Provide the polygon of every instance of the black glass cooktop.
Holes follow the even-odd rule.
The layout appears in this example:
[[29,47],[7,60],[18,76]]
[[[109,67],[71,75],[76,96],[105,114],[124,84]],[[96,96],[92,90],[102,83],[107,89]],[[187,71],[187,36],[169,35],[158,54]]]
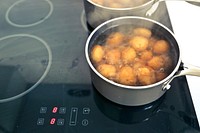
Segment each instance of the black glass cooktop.
[[[154,102],[143,106],[133,107],[124,106],[116,104],[106,99],[98,93],[91,83],[89,68],[85,59],[84,50],[86,39],[90,32],[87,23],[85,19],[83,1],[81,0],[0,0],[0,7],[0,66],[0,133],[96,133],[130,133],[134,132],[145,133],[195,133],[199,132],[199,126],[187,82],[185,77],[178,78],[173,81],[171,89],[164,94],[161,98]],[[172,28],[165,3],[161,3],[158,9],[151,18],[162,23],[172,30]]]

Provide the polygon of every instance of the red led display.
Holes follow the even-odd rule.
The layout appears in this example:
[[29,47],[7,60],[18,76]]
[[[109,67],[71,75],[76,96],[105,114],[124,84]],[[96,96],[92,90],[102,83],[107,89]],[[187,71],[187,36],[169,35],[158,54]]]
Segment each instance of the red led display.
[[58,107],[54,107],[52,110],[52,113],[57,113],[58,109]]
[[56,118],[52,118],[50,121],[50,124],[53,125],[55,124],[56,120]]

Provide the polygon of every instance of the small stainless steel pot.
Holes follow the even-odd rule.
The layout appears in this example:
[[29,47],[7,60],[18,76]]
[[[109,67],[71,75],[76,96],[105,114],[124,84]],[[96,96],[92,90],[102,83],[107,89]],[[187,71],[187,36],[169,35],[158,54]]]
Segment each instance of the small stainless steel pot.
[[[107,21],[97,27],[90,35],[87,40],[85,48],[85,55],[91,71],[91,75],[92,81],[95,87],[103,96],[112,101],[121,105],[134,106],[144,105],[152,102],[156,100],[162,96],[170,87],[170,82],[175,78],[179,76],[187,75],[200,76],[200,68],[192,66],[186,65],[181,61],[181,52],[178,44],[173,33],[166,27],[160,23],[150,19],[142,17],[130,16],[124,16]],[[172,55],[174,58],[173,62],[174,66],[171,73],[165,78],[162,80],[153,84],[144,86],[132,86],[124,85],[120,84],[108,79],[103,76],[96,70],[91,61],[90,56],[90,52],[93,45],[96,39],[104,32],[114,27],[118,27],[121,25],[133,25],[137,27],[145,27],[158,32],[158,35],[164,36],[165,38],[170,44],[173,49]]]
[[146,3],[140,6],[138,6],[130,8],[111,8],[102,6],[95,3],[90,0],[84,0],[84,6],[86,17],[86,19],[89,25],[93,28],[95,28],[102,23],[113,18],[124,16],[143,16],[143,17],[145,16],[147,11],[151,8],[154,2],[154,0],[150,0]]

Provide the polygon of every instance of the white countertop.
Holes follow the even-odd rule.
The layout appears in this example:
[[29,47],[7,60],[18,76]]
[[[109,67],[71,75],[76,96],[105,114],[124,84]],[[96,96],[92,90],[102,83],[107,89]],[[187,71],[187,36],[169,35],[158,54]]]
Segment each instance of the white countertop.
[[[179,45],[180,45],[180,49],[182,52],[182,60],[184,63],[191,64],[196,66],[200,66],[200,6],[193,5],[184,1],[168,1],[166,2],[171,21],[174,32]],[[187,76],[186,75],[189,86],[196,113],[198,118],[199,124],[200,122],[200,77],[191,76]]]

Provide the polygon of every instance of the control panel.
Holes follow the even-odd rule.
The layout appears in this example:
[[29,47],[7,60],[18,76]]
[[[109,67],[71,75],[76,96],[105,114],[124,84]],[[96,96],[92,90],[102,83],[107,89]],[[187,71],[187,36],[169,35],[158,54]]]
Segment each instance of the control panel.
[[93,89],[91,85],[54,85],[56,86],[50,85],[51,86],[46,85],[42,85],[38,88],[25,97],[21,112],[18,120],[16,124],[16,130],[15,128],[16,133],[21,133],[22,131],[26,133],[42,133],[46,132],[51,133],[56,133],[63,132],[61,133],[70,132],[77,132],[81,131],[84,132],[88,132],[94,124],[95,119],[94,118],[95,115],[100,113],[101,114],[96,105],[94,101],[93,93],[92,89]]
[[[69,109],[68,110],[70,111],[67,111],[67,107],[58,107],[60,106],[49,107],[42,106],[39,110],[39,115],[36,122],[36,125],[39,126],[51,125],[60,126],[68,125],[69,126],[76,126],[78,124],[84,126],[88,126],[89,123],[89,119],[88,118],[90,114],[91,109],[88,107],[80,108],[76,107],[72,107]],[[82,115],[82,118],[84,118],[79,120],[81,121],[77,123],[78,119],[78,114]]]

